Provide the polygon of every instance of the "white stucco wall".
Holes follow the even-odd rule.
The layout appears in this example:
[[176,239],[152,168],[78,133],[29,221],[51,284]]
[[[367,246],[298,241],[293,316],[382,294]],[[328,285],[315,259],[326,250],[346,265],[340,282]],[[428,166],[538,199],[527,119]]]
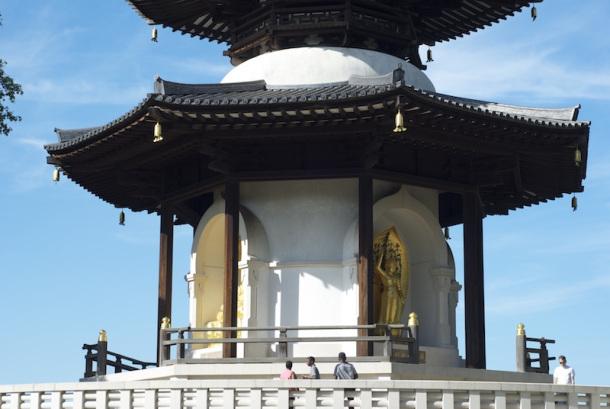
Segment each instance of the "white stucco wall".
[[[358,290],[356,260],[358,249],[358,187],[356,178],[331,180],[248,182],[240,184],[240,237],[242,241],[242,275],[247,286],[245,290],[247,326],[356,325],[358,318]],[[409,291],[403,316],[405,324],[409,312],[416,311],[420,318],[420,344],[428,348],[429,362],[457,366],[454,311],[451,307],[450,288],[455,273],[438,220],[438,192],[430,189],[407,187],[385,182],[374,182],[374,228],[376,233],[394,225],[408,249],[411,273]],[[206,233],[212,228],[224,210],[224,200],[217,194],[215,203],[205,214],[195,235],[192,270],[196,276],[207,271],[206,256],[217,244],[205,243]],[[355,354],[355,344],[319,345],[295,345],[289,353],[296,356],[310,355],[329,356],[343,350],[349,354]],[[218,302],[204,290],[192,294],[193,314],[200,316],[209,304]],[[274,352],[258,348],[255,354],[269,354]],[[201,323],[200,319],[191,319],[191,325]],[[344,333],[326,333],[318,335],[348,335]],[[314,335],[302,332],[301,336]]]
[[225,83],[264,80],[272,86],[309,85],[346,81],[352,76],[372,77],[385,75],[392,72],[400,63],[405,71],[405,82],[418,88],[434,92],[434,86],[427,76],[417,68],[404,60],[394,56],[375,51],[353,48],[331,47],[299,47],[269,52],[248,60],[234,68],[220,82]]

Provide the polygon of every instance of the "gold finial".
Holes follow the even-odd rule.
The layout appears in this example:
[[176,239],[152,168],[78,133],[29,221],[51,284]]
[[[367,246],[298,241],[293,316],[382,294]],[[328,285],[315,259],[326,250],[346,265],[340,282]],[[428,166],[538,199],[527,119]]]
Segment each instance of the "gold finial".
[[577,147],[574,155],[575,165],[579,168],[582,162],[582,153],[578,147]]
[[158,122],[157,122],[154,127],[154,137],[153,142],[156,143],[161,142],[163,139],[162,125]]
[[399,107],[395,119],[395,129],[392,131],[396,133],[404,132],[407,130],[404,126],[404,117]]
[[519,323],[517,326],[517,336],[525,336],[525,325],[523,323]]
[[409,315],[408,326],[419,326],[419,323],[418,316],[415,312],[411,312]]
[[158,42],[158,31],[156,27],[154,27],[152,28],[151,37],[151,41],[156,42]]
[[171,324],[170,319],[169,317],[163,317],[161,321],[161,329],[167,329],[171,328]]
[[98,338],[98,342],[108,342],[107,332],[103,329],[102,328],[99,332]]
[[53,181],[55,182],[59,182],[60,178],[60,173],[59,168],[56,167],[53,171],[52,178]]

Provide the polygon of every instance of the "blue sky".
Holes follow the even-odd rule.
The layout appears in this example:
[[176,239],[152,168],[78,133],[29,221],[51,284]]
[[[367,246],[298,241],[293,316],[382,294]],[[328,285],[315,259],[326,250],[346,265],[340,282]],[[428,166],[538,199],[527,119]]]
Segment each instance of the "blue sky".
[[[0,30],[0,57],[8,61],[7,71],[24,86],[25,93],[13,107],[23,118],[9,138],[0,138],[0,205],[2,221],[0,279],[0,384],[69,381],[81,377],[84,365],[82,342],[95,342],[99,328],[108,330],[110,349],[146,360],[154,359],[159,218],[153,215],[127,213],[127,226],[118,226],[119,211],[66,180],[54,185],[50,180],[52,169],[46,163],[42,144],[54,141],[53,128],[74,128],[103,124],[132,108],[151,91],[155,76],[183,82],[218,82],[231,67],[222,54],[224,47],[161,29],[159,44],[149,42],[149,27],[123,0],[91,1],[45,0],[3,0],[0,7],[4,22]],[[435,61],[427,72],[439,92],[521,105],[559,107],[582,104],[581,119],[593,121],[585,192],[579,195],[579,210],[572,213],[569,197],[484,221],[485,249],[488,368],[513,370],[515,324],[525,322],[528,335],[558,339],[550,353],[567,355],[576,370],[578,383],[609,385],[610,333],[607,314],[610,284],[610,144],[607,138],[610,85],[609,1],[603,0],[574,1],[556,0],[539,4],[539,19],[533,23],[526,12],[482,32],[433,48]],[[183,276],[187,273],[192,230],[183,226],[176,230],[174,300],[174,324],[187,324],[187,295]],[[455,228],[451,242],[461,278],[461,229]],[[459,301],[459,333],[463,333],[463,304]]]

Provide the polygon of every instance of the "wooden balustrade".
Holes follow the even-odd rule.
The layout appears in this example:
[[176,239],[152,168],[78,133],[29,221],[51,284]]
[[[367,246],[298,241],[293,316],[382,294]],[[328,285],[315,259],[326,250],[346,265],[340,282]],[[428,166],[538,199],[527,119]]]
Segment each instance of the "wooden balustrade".
[[[209,363],[210,359],[194,359],[187,356],[187,345],[191,347],[203,346],[213,344],[229,345],[244,344],[263,344],[276,345],[276,357],[258,357],[259,362],[267,361],[271,362],[288,358],[290,345],[298,343],[354,343],[367,342],[383,344],[383,357],[395,362],[418,363],[419,353],[417,338],[413,336],[417,334],[417,329],[400,324],[383,325],[377,324],[370,325],[340,326],[265,327],[258,328],[246,327],[197,328],[173,328],[161,329],[159,347],[160,366],[177,363],[200,363],[204,360]],[[328,331],[353,331],[376,332],[384,335],[348,336],[289,336],[290,333],[308,332],[309,331],[323,332]],[[193,336],[197,334],[213,333],[219,333],[248,334],[248,337],[224,338],[210,338]],[[257,333],[268,333],[272,332],[275,336],[266,336],[256,337]],[[234,361],[239,361],[239,358],[230,358]]]
[[[546,373],[549,373],[550,365],[550,361],[555,360],[555,357],[549,357],[549,353],[547,348],[547,344],[554,344],[555,340],[543,338],[537,338],[527,337],[525,333],[525,328],[523,324],[519,324],[516,340],[516,362],[517,370],[521,372]],[[528,343],[533,343],[537,345],[533,347],[528,346]]]
[[97,376],[103,376],[107,374],[107,367],[113,368],[115,374],[124,371],[134,371],[156,366],[156,362],[147,362],[143,361],[107,350],[107,341],[99,341],[95,344],[84,344],[82,349],[87,351],[85,357],[85,369],[84,378],[89,378]]

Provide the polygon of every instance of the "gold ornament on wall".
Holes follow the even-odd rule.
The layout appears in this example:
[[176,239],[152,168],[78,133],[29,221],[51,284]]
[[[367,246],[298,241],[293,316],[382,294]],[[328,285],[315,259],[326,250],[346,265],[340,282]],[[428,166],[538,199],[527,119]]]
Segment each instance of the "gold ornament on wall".
[[374,285],[374,302],[378,324],[395,324],[400,323],[407,295],[409,278],[408,257],[407,250],[394,226],[381,232],[375,237],[373,245],[375,270]]

